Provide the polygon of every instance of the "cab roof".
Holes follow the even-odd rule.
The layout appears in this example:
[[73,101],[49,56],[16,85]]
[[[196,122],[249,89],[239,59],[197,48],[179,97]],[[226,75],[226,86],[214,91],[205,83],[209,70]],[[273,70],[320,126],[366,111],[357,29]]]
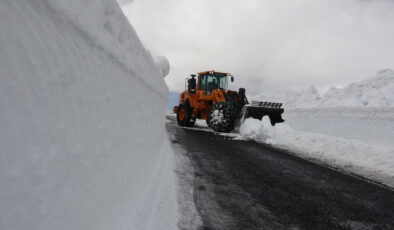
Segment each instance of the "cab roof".
[[220,74],[228,76],[233,76],[229,73],[221,72],[219,72],[212,70],[208,70],[210,71],[205,71],[197,73],[198,75],[211,74]]

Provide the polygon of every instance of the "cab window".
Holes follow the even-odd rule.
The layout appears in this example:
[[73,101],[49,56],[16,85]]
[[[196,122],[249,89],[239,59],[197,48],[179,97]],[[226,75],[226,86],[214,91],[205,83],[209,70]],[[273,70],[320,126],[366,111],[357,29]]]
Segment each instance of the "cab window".
[[227,90],[227,77],[226,75],[212,74],[205,74],[207,75],[202,75],[200,78],[200,90],[204,90],[205,95],[210,95],[213,89],[222,89]]
[[205,92],[206,88],[206,75],[202,75],[200,78],[200,90],[204,90]]

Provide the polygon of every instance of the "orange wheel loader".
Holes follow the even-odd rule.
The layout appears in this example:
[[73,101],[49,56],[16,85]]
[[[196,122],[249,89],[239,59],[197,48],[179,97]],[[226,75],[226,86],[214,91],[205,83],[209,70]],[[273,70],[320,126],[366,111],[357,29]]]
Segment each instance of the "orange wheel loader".
[[213,70],[197,73],[197,80],[195,74],[191,74],[191,78],[186,79],[186,90],[179,95],[179,105],[174,107],[173,111],[177,116],[177,122],[179,126],[188,127],[194,126],[196,118],[206,120],[208,126],[218,132],[229,132],[233,130],[243,122],[245,118],[250,117],[261,120],[263,116],[267,115],[270,119],[272,125],[279,123],[284,122],[281,115],[284,111],[281,103],[266,102],[254,101],[250,104],[246,97],[244,88],[241,88],[237,91],[228,90],[228,79],[234,82],[234,78],[230,73],[217,72]]

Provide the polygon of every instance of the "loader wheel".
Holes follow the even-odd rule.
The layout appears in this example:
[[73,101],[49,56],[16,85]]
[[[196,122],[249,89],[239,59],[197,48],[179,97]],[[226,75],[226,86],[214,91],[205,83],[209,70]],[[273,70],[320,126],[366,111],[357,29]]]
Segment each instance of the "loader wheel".
[[211,109],[207,122],[209,127],[211,127],[214,131],[221,132],[229,132],[233,130],[235,126],[234,126],[236,115],[235,109],[232,103],[230,102],[218,102],[211,107]]
[[196,121],[196,118],[192,119],[191,119],[188,121],[186,126],[189,127],[193,127]]
[[177,122],[179,126],[186,127],[193,127],[196,120],[191,118],[191,109],[189,105],[187,104],[180,104],[178,108],[177,115]]
[[206,121],[207,126],[211,128],[208,118]]

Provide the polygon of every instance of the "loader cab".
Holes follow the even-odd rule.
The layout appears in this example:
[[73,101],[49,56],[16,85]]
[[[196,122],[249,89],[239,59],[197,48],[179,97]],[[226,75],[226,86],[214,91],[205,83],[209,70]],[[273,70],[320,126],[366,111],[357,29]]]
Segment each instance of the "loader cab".
[[223,73],[211,71],[209,71],[205,72],[199,73],[198,78],[198,90],[202,90],[206,96],[211,94],[213,90],[217,89],[221,89],[227,91],[228,85],[228,75],[227,73]]

